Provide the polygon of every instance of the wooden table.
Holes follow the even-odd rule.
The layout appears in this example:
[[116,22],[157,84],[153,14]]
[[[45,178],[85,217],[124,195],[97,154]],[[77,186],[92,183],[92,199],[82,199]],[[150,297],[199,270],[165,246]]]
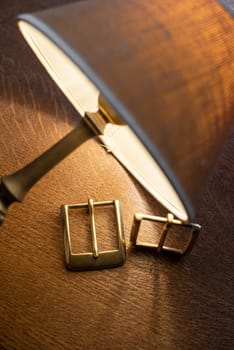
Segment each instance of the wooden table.
[[[95,138],[89,141],[74,152],[38,183],[30,192],[23,204],[12,206],[0,233],[0,282],[0,349],[178,349],[230,349],[234,348],[233,257],[233,229],[234,131],[232,129],[204,196],[196,221],[202,224],[202,231],[196,246],[189,256],[179,259],[155,255],[148,251],[138,251],[129,246],[129,237],[134,211],[158,214],[164,211],[119,164],[114,158],[103,149]],[[42,68],[17,29],[15,17],[20,12],[30,12],[66,2],[57,0],[2,1],[0,15],[0,174],[7,174],[17,169],[41,153],[79,123],[79,117]],[[64,252],[59,208],[62,203],[86,202],[90,197],[99,200],[119,199],[121,203],[127,246],[127,261],[123,267],[107,270],[83,272],[69,272],[64,265]],[[100,210],[99,237],[104,246],[114,244],[105,235],[113,229],[112,220],[108,220],[104,212]],[[86,234],[78,243],[85,250]],[[83,230],[82,225],[74,220],[74,229]],[[154,233],[153,226],[147,230]]]

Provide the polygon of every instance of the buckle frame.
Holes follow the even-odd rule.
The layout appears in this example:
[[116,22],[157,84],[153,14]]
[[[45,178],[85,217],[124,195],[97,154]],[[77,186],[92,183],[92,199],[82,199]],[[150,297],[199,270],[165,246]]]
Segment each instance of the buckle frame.
[[[93,199],[89,199],[87,203],[64,205],[61,206],[61,213],[63,221],[63,232],[65,253],[65,257],[66,267],[72,270],[77,271],[88,270],[92,270],[116,267],[122,265],[126,258],[126,248],[125,244],[123,224],[119,200],[96,202],[93,201]],[[99,251],[98,248],[96,232],[94,211],[94,207],[106,206],[110,206],[114,205],[117,222],[118,249],[109,250],[103,251]],[[91,235],[92,239],[92,252],[82,253],[73,253],[71,245],[71,238],[69,220],[69,209],[73,209],[75,208],[79,209],[83,208],[87,208],[89,213]]]
[[[133,246],[137,247],[141,247],[156,248],[156,252],[159,253],[163,252],[163,251],[171,253],[175,253],[180,255],[184,255],[189,253],[192,249],[198,237],[201,227],[199,224],[189,222],[185,222],[174,218],[173,214],[169,213],[168,212],[167,217],[162,217],[144,214],[139,213],[135,213],[130,237],[130,240]],[[140,229],[141,224],[143,220],[149,221],[160,222],[165,224],[162,230],[159,240],[158,244],[143,242],[138,243],[137,239]],[[180,249],[172,247],[164,246],[164,243],[168,233],[169,229],[175,225],[179,225],[183,227],[190,228],[190,235],[187,243],[185,249]]]

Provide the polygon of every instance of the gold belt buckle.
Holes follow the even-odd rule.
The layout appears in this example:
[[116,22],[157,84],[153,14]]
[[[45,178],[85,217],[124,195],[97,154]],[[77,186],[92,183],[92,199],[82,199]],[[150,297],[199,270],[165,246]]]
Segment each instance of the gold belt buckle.
[[[160,253],[163,251],[170,252],[182,255],[187,254],[191,251],[194,245],[200,231],[201,227],[200,225],[195,223],[185,222],[174,218],[173,214],[169,213],[168,212],[167,217],[162,217],[136,213],[135,212],[132,228],[130,240],[133,246],[142,247],[156,248],[156,253]],[[137,242],[137,238],[139,233],[141,224],[143,220],[158,222],[164,223],[165,224],[161,233],[158,244],[154,244],[145,242]],[[169,229],[174,225],[179,225],[190,229],[190,233],[188,241],[186,246],[184,249],[180,249],[166,246],[164,246],[165,240],[167,236]]]
[[[122,218],[121,213],[119,200],[96,202],[89,198],[88,203],[65,205],[61,205],[61,211],[63,222],[63,229],[65,253],[66,266],[72,270],[90,270],[108,268],[119,266],[123,264],[126,258],[126,251]],[[106,206],[110,206],[114,205],[117,222],[118,248],[119,249],[103,251],[99,251],[98,248],[96,232],[94,211],[94,207]],[[79,209],[83,208],[87,208],[89,212],[91,236],[92,238],[92,252],[82,253],[72,253],[69,219],[69,209],[73,209],[75,208]]]

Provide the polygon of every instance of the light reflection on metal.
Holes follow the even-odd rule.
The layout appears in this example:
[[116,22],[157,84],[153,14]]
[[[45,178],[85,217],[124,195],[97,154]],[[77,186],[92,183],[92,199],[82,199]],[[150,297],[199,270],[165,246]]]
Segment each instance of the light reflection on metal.
[[[63,229],[64,241],[66,264],[67,267],[72,270],[90,270],[107,268],[119,266],[123,264],[126,258],[126,253],[123,224],[121,213],[120,204],[118,200],[108,201],[95,202],[90,198],[87,203],[64,205],[61,206],[61,211],[63,222]],[[118,249],[103,251],[99,251],[97,241],[95,221],[94,210],[95,207],[105,207],[108,206],[114,206],[116,217],[117,230],[118,244]],[[82,208],[86,208],[88,209],[90,224],[90,228],[92,240],[92,245],[93,251],[85,253],[72,253],[71,236],[69,218],[69,209],[80,209]]]
[[[201,227],[199,224],[184,222],[180,220],[174,218],[174,216],[170,213],[167,214],[167,217],[162,217],[144,214],[136,213],[134,217],[130,239],[133,246],[138,247],[155,248],[157,253],[166,252],[175,253],[180,255],[184,255],[189,253],[192,249],[198,237]],[[137,240],[140,230],[141,225],[143,221],[147,221],[164,223],[164,226],[160,236],[158,244],[149,243],[145,242],[138,242]],[[186,245],[185,249],[180,249],[172,247],[165,246],[164,244],[170,228],[176,225],[190,229],[189,230],[189,238]]]

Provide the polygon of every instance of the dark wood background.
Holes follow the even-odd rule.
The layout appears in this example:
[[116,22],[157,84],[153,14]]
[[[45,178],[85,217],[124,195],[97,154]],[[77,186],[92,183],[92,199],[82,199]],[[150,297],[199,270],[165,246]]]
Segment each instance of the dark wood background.
[[[152,252],[133,250],[129,244],[129,236],[134,212],[139,211],[156,214],[163,213],[162,209],[118,163],[111,155],[107,154],[94,137],[66,159],[36,185],[29,194],[23,204],[12,206],[6,221],[0,232],[0,349],[232,349],[234,345],[233,258],[233,226],[234,130],[232,128],[204,196],[196,221],[202,224],[202,232],[194,249],[190,255],[182,259],[155,256]],[[0,174],[7,174],[17,169],[35,157],[63,136],[79,122],[79,117],[44,71],[18,31],[14,17],[20,12],[31,12],[67,2],[56,0],[8,1],[2,0],[0,6]],[[121,203],[127,244],[127,261],[123,267],[108,270],[74,273],[65,269],[60,213],[59,208],[62,203],[86,202],[89,197],[98,200],[120,199]],[[105,234],[113,229],[112,220],[108,220],[103,211],[100,211],[99,224],[99,238],[103,242],[103,248],[113,243],[110,236],[107,240]],[[78,243],[73,236],[75,246],[79,244],[85,249],[85,236]],[[84,230],[74,217],[73,229]],[[145,230],[150,234],[154,234],[154,229],[151,225]]]

